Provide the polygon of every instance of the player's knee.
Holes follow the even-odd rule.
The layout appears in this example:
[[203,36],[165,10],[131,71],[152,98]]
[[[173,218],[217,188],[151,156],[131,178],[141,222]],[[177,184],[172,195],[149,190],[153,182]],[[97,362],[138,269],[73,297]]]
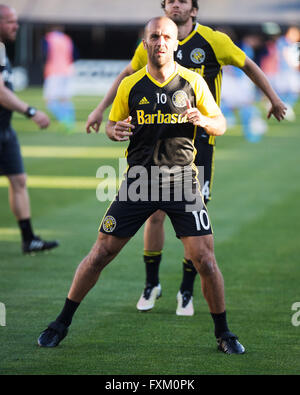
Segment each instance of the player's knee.
[[118,254],[119,250],[119,248],[112,242],[110,238],[103,235],[103,237],[98,239],[91,250],[89,255],[90,259],[90,264],[97,270],[101,270]]
[[16,175],[9,177],[12,189],[16,192],[17,192],[21,191],[25,189],[27,184],[26,185],[27,177],[25,173],[23,174]]
[[206,252],[198,252],[200,253],[194,255],[192,259],[192,261],[196,269],[200,275],[205,276],[210,276],[214,274],[216,270],[216,263],[215,258],[213,253],[208,251],[204,251]]
[[165,218],[165,213],[162,211],[158,210],[158,211],[154,213],[149,217],[147,221],[149,225],[154,226],[162,226]]
[[101,272],[104,268],[111,260],[111,253],[107,250],[104,248],[98,248],[94,246],[86,258],[86,260],[90,268],[96,273]]
[[95,264],[109,263],[113,258],[115,254],[115,252],[113,248],[107,243],[102,243],[96,245],[93,250],[95,259],[94,260]]

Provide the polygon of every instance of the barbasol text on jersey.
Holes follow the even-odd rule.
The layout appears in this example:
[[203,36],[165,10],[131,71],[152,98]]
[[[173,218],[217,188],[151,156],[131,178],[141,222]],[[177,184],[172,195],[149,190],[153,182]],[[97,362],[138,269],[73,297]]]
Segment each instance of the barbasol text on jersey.
[[161,110],[158,110],[157,113],[152,114],[148,114],[143,110],[137,110],[136,112],[138,125],[149,124],[177,124],[188,123],[187,116],[182,117],[182,115],[177,113],[162,113]]

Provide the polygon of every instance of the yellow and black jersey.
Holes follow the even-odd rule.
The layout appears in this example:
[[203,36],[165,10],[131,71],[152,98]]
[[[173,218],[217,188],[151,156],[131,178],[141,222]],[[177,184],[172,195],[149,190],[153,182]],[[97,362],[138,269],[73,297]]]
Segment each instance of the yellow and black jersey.
[[[220,105],[222,74],[222,66],[227,65],[232,65],[238,67],[243,67],[245,63],[246,55],[240,48],[238,48],[226,34],[196,23],[193,31],[183,40],[179,42],[178,48],[175,54],[175,60],[181,65],[203,76],[218,105]],[[141,43],[137,48],[130,64],[134,70],[139,70],[147,64],[147,52]],[[214,144],[214,137],[209,137],[203,130],[199,130],[198,135],[209,140],[210,144]]]
[[188,98],[193,107],[197,107],[201,113],[209,117],[220,115],[221,112],[204,80],[200,75],[185,68],[175,63],[175,71],[166,82],[160,83],[150,75],[146,66],[132,75],[123,79],[120,85],[108,119],[115,122],[123,120],[130,115],[132,119],[131,123],[135,125],[127,151],[127,159],[129,166],[141,165],[147,168],[153,165],[162,166],[187,166],[193,163],[195,154],[194,141],[197,128],[187,121],[186,117],[180,116],[186,109],[186,102]]

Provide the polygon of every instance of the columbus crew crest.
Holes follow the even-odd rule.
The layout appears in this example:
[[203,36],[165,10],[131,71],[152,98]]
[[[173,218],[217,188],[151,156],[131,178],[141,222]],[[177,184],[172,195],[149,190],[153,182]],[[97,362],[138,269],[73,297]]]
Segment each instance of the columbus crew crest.
[[190,57],[192,62],[198,64],[200,64],[204,62],[205,58],[205,51],[203,49],[199,48],[196,48],[191,52]]
[[172,97],[172,102],[174,105],[175,106],[181,108],[186,106],[186,102],[188,98],[188,97],[185,91],[181,90],[179,90],[175,92]]
[[106,216],[103,221],[103,227],[104,231],[109,233],[113,232],[116,226],[116,221],[114,217],[112,216]]

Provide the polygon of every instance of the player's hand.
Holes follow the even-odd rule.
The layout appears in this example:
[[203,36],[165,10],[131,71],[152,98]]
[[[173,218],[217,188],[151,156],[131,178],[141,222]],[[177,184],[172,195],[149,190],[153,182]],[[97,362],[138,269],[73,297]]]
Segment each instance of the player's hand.
[[48,116],[48,115],[41,111],[37,111],[35,115],[32,118],[32,119],[39,127],[43,129],[48,127],[50,124],[50,120]]
[[278,102],[272,103],[272,106],[268,113],[267,117],[269,120],[272,115],[279,121],[279,122],[284,119],[286,114],[287,108],[284,103],[280,100],[276,101]]
[[133,134],[131,130],[135,128],[135,126],[130,123],[132,119],[132,118],[130,115],[128,118],[122,121],[118,121],[115,125],[113,131],[113,138],[117,141],[125,141],[129,140],[129,137]]
[[99,132],[99,129],[103,119],[103,113],[96,109],[89,114],[86,124],[86,131],[88,134],[92,132],[91,128],[92,129],[97,133]]
[[197,108],[192,107],[189,99],[187,99],[186,102],[187,110],[181,115],[182,117],[187,116],[188,122],[189,122],[196,126],[205,127],[207,124],[206,119]]

